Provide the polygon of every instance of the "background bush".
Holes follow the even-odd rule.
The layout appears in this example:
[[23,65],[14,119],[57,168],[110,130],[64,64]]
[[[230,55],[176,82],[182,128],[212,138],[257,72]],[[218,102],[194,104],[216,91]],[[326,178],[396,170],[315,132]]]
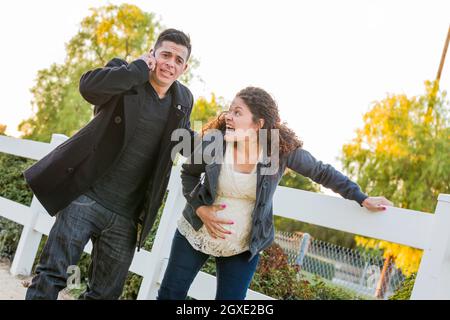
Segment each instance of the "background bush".
[[304,256],[303,265],[303,270],[311,273],[315,271],[317,275],[318,275],[329,280],[333,280],[335,273],[335,267],[333,263],[326,262],[321,259],[313,257],[309,255]]
[[[31,204],[32,194],[31,190],[27,186],[22,174],[24,170],[34,163],[35,161],[0,153],[0,196],[28,206]],[[0,258],[13,259],[20,237],[22,226],[4,218],[0,217]]]
[[415,282],[416,274],[412,274],[411,276],[406,279],[405,280],[396,292],[390,297],[389,296],[389,300],[408,300],[410,299],[413,288]]
[[299,274],[299,267],[296,265],[289,265],[287,256],[279,245],[273,244],[261,253],[260,260],[257,271],[249,288],[277,299],[290,300],[363,300],[365,297],[360,296],[346,289],[329,284],[319,277],[315,277],[311,280],[308,280]]

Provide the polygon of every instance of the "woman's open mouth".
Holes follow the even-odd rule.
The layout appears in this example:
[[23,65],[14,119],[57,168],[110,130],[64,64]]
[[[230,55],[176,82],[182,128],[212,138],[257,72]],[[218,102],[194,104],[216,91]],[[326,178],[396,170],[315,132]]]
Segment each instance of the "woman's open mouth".
[[226,127],[226,133],[234,133],[235,130],[232,126],[228,125]]

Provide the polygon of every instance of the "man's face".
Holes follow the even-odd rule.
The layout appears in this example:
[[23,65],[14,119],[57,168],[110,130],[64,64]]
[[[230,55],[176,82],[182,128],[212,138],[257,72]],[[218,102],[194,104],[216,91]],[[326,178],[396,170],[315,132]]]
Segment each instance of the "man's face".
[[160,47],[155,50],[156,66],[155,70],[151,74],[151,76],[156,83],[161,86],[169,86],[176,80],[186,71],[187,67],[188,49],[184,46],[175,43],[170,41],[163,41]]

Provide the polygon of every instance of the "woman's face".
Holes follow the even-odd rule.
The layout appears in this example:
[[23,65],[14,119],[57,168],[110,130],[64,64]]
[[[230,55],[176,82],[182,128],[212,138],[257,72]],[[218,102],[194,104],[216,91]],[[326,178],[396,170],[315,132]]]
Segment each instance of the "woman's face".
[[231,104],[229,110],[225,113],[226,127],[225,141],[241,141],[248,137],[248,138],[252,137],[252,136],[256,138],[258,130],[262,127],[264,123],[264,119],[261,119],[256,123],[253,122],[253,115],[248,107],[242,99],[238,97],[235,97]]

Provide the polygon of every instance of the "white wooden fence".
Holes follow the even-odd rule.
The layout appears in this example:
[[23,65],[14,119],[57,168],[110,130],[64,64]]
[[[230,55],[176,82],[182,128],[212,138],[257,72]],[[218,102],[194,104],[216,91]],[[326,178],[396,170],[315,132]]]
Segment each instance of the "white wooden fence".
[[[434,214],[392,207],[388,208],[385,212],[373,213],[361,207],[355,202],[336,197],[283,187],[279,187],[274,197],[274,211],[277,215],[325,227],[406,245],[424,250],[411,299],[450,299],[450,195],[439,194],[436,210]],[[136,252],[130,271],[142,275],[143,279],[137,299],[154,299],[166,267],[172,238],[176,228],[176,222],[186,202],[181,192],[180,167],[175,167],[172,172],[168,187],[169,193],[151,252],[143,250]],[[30,207],[0,197],[0,216],[4,217],[24,226],[16,253],[10,271],[14,275],[29,275],[43,234],[48,235],[54,221],[34,196]],[[53,134],[51,144],[0,136],[0,152],[37,160],[41,158],[66,139],[65,135]],[[216,282],[213,276],[200,272],[196,278],[189,292],[190,296],[196,299],[214,299]],[[273,299],[260,293],[249,290],[246,299]],[[93,245],[89,242],[84,251],[90,253]]]

